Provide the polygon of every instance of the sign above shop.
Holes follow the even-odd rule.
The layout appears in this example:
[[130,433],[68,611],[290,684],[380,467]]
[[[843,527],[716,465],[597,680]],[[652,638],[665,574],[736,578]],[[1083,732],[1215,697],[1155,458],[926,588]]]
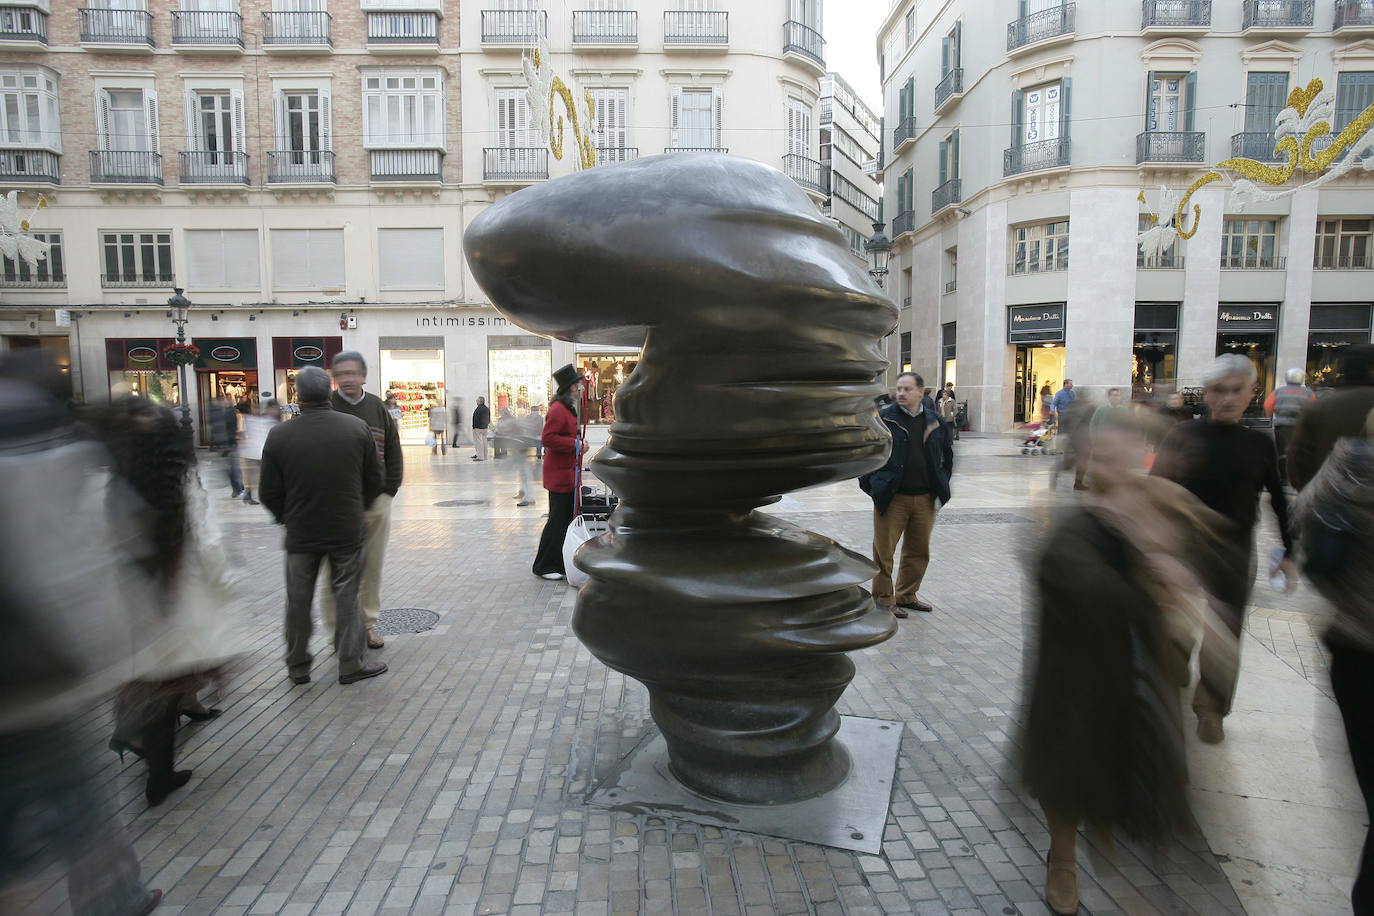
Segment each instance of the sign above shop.
[[1218,320],[1218,330],[1235,332],[1277,330],[1278,322],[1278,306],[1271,304],[1241,304],[1224,304],[1219,307]]
[[1371,326],[1371,305],[1367,303],[1314,304],[1310,308],[1309,330],[1363,331],[1368,332]]
[[273,361],[278,371],[311,367],[327,368],[333,356],[342,350],[342,336],[331,336],[329,337],[273,337]]
[[1010,307],[1008,311],[1008,343],[1014,344],[1063,342],[1065,338],[1065,302],[1056,302]]
[[201,350],[201,355],[194,365],[200,370],[233,370],[256,369],[257,363],[256,338],[195,338],[193,342]]
[[134,339],[106,338],[107,368],[112,371],[145,371],[174,369],[175,367],[162,355],[164,350],[177,342],[171,338],[149,339]]
[[473,328],[478,327],[505,327],[511,325],[507,318],[497,316],[435,316],[415,318],[417,327]]

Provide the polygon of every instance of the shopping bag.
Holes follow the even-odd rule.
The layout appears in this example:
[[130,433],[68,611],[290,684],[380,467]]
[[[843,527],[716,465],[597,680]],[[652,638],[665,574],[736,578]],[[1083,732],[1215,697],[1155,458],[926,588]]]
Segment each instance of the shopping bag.
[[566,579],[569,585],[579,588],[588,582],[589,576],[574,565],[573,558],[579,546],[601,533],[594,532],[586,519],[578,515],[569,525],[565,537],[563,548],[563,557]]
[[436,446],[437,442],[435,435],[431,432],[426,437],[424,442],[425,446],[432,448]]

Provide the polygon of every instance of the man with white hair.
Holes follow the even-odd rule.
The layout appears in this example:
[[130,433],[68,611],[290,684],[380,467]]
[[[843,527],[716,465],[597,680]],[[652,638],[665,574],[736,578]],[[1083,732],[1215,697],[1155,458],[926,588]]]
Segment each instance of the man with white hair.
[[[1204,398],[1209,413],[1205,418],[1178,424],[1168,433],[1159,450],[1151,473],[1177,482],[1233,524],[1230,533],[1233,561],[1224,579],[1213,584],[1214,608],[1238,641],[1255,573],[1254,535],[1261,491],[1268,490],[1285,550],[1291,553],[1288,525],[1288,511],[1274,444],[1267,435],[1239,423],[1253,397],[1257,374],[1252,361],[1238,354],[1224,354],[1214,361],[1203,376]],[[1216,744],[1224,739],[1222,720],[1231,710],[1239,666],[1218,664],[1213,660],[1226,658],[1229,654],[1218,647],[1203,646],[1199,683],[1193,701],[1199,739]],[[1296,573],[1291,560],[1285,557],[1282,567],[1291,580]]]
[[1286,454],[1294,432],[1304,410],[1310,402],[1315,400],[1315,394],[1305,383],[1305,372],[1298,368],[1291,368],[1285,374],[1286,384],[1275,389],[1265,401],[1265,409],[1271,416],[1279,462],[1280,476],[1284,483],[1288,483]]

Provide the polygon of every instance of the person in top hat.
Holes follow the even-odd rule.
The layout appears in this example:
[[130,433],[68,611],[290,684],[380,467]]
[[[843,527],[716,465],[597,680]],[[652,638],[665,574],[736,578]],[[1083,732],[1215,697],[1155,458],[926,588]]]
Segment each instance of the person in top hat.
[[564,579],[566,572],[563,559],[563,546],[568,528],[573,518],[576,469],[587,445],[578,438],[578,413],[583,381],[575,366],[568,364],[553,373],[558,390],[547,411],[540,439],[546,453],[542,468],[542,482],[549,495],[549,511],[532,569],[535,574],[550,580]]

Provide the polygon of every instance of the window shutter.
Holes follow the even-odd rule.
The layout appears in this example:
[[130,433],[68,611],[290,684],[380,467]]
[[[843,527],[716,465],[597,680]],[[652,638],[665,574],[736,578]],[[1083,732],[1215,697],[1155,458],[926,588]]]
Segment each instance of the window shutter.
[[1061,97],[1060,110],[1061,122],[1060,137],[1065,140],[1070,140],[1071,114],[1071,79],[1065,77],[1061,82]]
[[914,77],[909,77],[906,83],[906,107],[903,113],[904,118],[910,119],[914,119],[914,104],[915,92]]
[[905,199],[906,176],[903,174],[898,177],[896,196],[896,209],[899,215],[903,210],[903,203]]
[[200,123],[198,118],[196,93],[188,90],[185,96],[185,120],[187,149],[194,152],[204,150],[204,145],[201,135]]
[[680,117],[681,91],[680,87],[674,87],[671,92],[670,111],[670,146],[675,148],[681,146],[680,129]]
[[1196,91],[1197,79],[1197,74],[1195,70],[1186,75],[1184,83],[1184,131],[1192,133],[1195,129]]
[[712,89],[713,111],[713,126],[714,124],[712,147],[724,147],[722,126],[723,116],[723,91],[719,86]]
[[95,92],[95,105],[99,148],[103,150],[110,150],[112,141],[109,108],[109,98],[107,92],[98,88]]
[[1160,113],[1156,107],[1155,84],[1157,77],[1157,71],[1147,71],[1145,97],[1145,131],[1158,131],[1159,117]]
[[222,234],[222,248],[224,279],[226,288],[237,290],[260,290],[261,286],[258,238],[257,230],[225,230]]
[[950,178],[956,180],[960,177],[960,131],[956,128],[952,133],[951,141],[950,164]]
[[1022,146],[1023,131],[1024,101],[1023,102],[1024,92],[1018,89],[1012,91],[1011,102],[1011,146],[1014,148]]
[[273,229],[270,233],[272,280],[272,289],[289,290],[310,289],[310,263],[308,253],[310,230],[296,229]]
[[148,89],[144,94],[147,117],[149,144],[149,150],[153,153],[160,153],[160,134],[157,92]]
[[244,97],[241,91],[235,90],[231,92],[231,105],[234,135],[233,139],[234,151],[242,153],[246,150],[245,139]]
[[941,49],[941,75],[943,76],[948,74],[952,68],[951,59],[951,36],[946,36],[942,38]]
[[948,146],[947,142],[942,140],[938,146],[938,180],[937,187],[944,185],[947,180],[947,164]]
[[962,20],[958,20],[955,24],[953,35],[953,43],[952,66],[957,69],[962,66]]
[[318,230],[308,230],[308,260],[310,267],[310,280],[314,288],[325,289],[345,289],[346,283],[344,256],[344,231],[340,229]]
[[325,151],[332,150],[332,111],[330,94],[322,91],[319,95],[320,117],[320,149]]
[[225,273],[226,253],[223,248],[221,231],[215,230],[186,230],[184,234],[188,275],[187,287],[193,289],[215,289],[226,288]]
[[406,289],[443,288],[444,281],[443,229],[380,229],[379,234],[380,284],[383,289]]
[[273,93],[273,124],[274,136],[272,150],[285,150],[290,148],[288,122],[286,108],[285,92],[277,91]]

